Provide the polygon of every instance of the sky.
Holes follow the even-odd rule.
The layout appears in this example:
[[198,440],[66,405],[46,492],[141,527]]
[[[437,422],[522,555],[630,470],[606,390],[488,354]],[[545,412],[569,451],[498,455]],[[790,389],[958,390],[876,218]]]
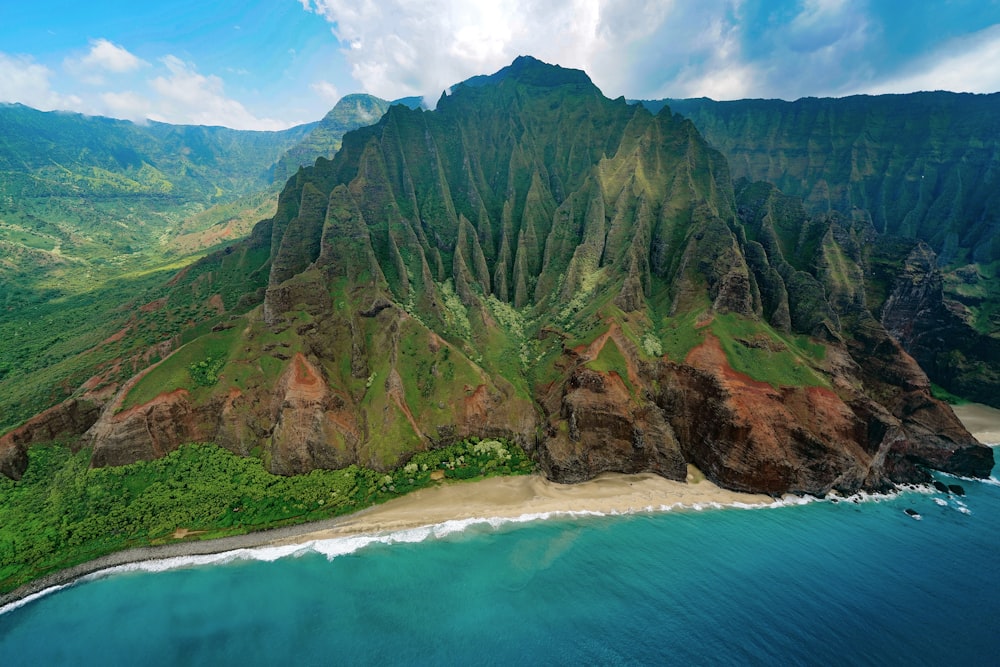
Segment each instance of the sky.
[[64,110],[129,119],[273,130],[318,120],[346,93],[365,92],[387,99],[423,95],[430,106],[454,83],[502,68],[519,55],[532,55],[547,62],[585,70],[606,96],[638,99],[705,97],[721,100],[754,97],[793,100],[801,97],[945,90],[983,93],[1000,91],[1000,0],[197,0],[4,1],[0,7],[0,102],[17,102],[43,110]]

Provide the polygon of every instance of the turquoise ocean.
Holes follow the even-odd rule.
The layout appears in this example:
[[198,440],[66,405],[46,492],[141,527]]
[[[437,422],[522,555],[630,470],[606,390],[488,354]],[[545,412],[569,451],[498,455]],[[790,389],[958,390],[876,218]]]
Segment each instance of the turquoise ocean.
[[923,488],[885,497],[787,504],[768,508],[702,508],[612,516],[561,516],[519,521],[486,520],[448,524],[376,537],[354,537],[303,546],[143,564],[98,575],[0,611],[0,665],[375,665],[508,664],[847,665],[1000,665],[1000,485],[996,469],[990,481],[940,479],[965,488],[964,498]]

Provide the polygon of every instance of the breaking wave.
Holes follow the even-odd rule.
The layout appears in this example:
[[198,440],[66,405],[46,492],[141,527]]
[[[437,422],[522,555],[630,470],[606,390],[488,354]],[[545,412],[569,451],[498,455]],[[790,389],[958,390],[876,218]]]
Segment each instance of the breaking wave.
[[[773,509],[808,505],[814,503],[878,503],[895,499],[906,493],[935,494],[936,490],[930,485],[900,485],[896,490],[884,493],[858,492],[848,496],[829,495],[825,498],[788,495],[769,502],[754,503],[734,502],[728,503],[710,502],[651,505],[622,511],[565,510],[522,514],[514,517],[474,517],[409,528],[306,541],[298,544],[241,548],[212,554],[181,556],[139,561],[114,566],[84,575],[72,582],[56,585],[0,607],[0,614],[4,614],[45,596],[81,582],[91,581],[118,574],[133,572],[155,573],[178,569],[210,565],[219,565],[241,561],[269,561],[318,553],[330,560],[355,553],[370,546],[417,543],[444,538],[476,528],[494,530],[518,524],[559,519],[596,518],[685,511],[697,512],[726,509],[752,510]],[[963,480],[1000,486],[1000,480],[955,477]],[[971,513],[963,503],[959,503],[958,512]]]

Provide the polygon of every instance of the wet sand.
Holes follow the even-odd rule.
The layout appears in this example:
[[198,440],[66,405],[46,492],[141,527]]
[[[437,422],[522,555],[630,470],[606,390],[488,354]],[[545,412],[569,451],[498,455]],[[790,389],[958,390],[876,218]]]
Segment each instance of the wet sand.
[[981,442],[985,444],[1000,444],[1000,409],[976,403],[969,403],[962,405],[952,406],[955,413],[969,431]]

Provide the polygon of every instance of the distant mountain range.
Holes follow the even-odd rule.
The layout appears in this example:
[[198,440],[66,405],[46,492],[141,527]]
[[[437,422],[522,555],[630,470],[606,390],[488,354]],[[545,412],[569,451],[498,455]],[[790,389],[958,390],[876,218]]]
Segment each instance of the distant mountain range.
[[[789,121],[735,111],[720,128],[771,127],[760,136],[775,138],[737,166],[739,142],[697,128],[713,121],[690,110],[695,122],[665,108],[657,112],[605,98],[584,73],[521,57],[499,72],[459,84],[430,112],[393,104],[376,123],[347,133],[334,157],[294,171],[294,151],[284,156],[288,179],[272,216],[256,225],[250,235],[186,267],[166,282],[147,282],[110,332],[64,368],[80,381],[65,381],[71,398],[0,438],[0,470],[15,478],[24,470],[27,446],[60,433],[81,435],[96,467],[158,457],[187,441],[214,442],[239,454],[258,453],[271,472],[291,474],[355,464],[387,471],[414,453],[468,436],[504,436],[524,444],[551,478],[571,483],[607,471],[651,471],[682,481],[692,463],[724,487],[777,494],[890,489],[892,483],[927,480],[927,467],[975,477],[990,474],[993,456],[966,432],[898,341],[949,308],[933,247],[991,280],[991,250],[961,245],[981,219],[940,218],[949,233],[937,234],[932,213],[951,208],[919,199],[963,185],[953,203],[984,193],[970,211],[992,211],[987,193],[947,174],[951,167],[914,167],[914,160],[959,159],[928,131],[898,134],[908,149],[886,147],[890,135],[857,134],[828,110],[803,121],[803,133],[781,134]],[[831,129],[824,153],[812,129],[822,117]],[[883,161],[883,156],[908,155],[900,177]],[[939,180],[935,188],[909,184],[917,172]],[[801,190],[786,193],[779,188],[796,174]],[[847,167],[820,157],[852,155]]]
[[712,101],[707,99],[643,101],[654,114],[664,107],[691,119],[708,142],[726,155],[734,179],[771,182],[786,194],[800,197],[810,215],[836,214],[872,225],[882,239],[918,239],[929,246],[912,258],[911,271],[896,286],[908,298],[889,300],[881,316],[892,332],[940,385],[959,395],[1000,406],[1000,118],[1000,94],[981,95],[931,92],[902,95],[864,96],[830,99]]

